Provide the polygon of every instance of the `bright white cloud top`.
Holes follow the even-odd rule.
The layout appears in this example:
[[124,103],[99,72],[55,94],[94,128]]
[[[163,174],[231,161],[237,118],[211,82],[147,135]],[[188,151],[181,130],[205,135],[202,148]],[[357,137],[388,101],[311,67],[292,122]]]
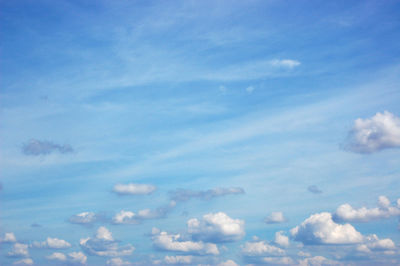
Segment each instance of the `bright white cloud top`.
[[147,195],[153,193],[156,189],[156,187],[152,185],[144,184],[138,184],[130,183],[128,184],[116,184],[113,189],[113,193],[114,192],[120,195]]

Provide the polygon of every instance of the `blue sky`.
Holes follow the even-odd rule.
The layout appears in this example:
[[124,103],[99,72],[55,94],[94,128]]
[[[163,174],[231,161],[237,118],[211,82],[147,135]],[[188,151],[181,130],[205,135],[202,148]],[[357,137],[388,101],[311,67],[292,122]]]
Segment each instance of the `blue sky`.
[[400,260],[400,178],[400,38],[399,1],[49,1],[0,1],[1,22],[0,161],[0,265],[264,265],[397,265]]

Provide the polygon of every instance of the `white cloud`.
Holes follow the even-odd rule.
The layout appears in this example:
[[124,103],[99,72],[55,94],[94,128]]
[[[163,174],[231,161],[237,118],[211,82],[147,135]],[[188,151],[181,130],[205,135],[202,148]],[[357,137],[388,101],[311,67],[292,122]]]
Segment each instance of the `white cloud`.
[[201,221],[195,218],[191,219],[187,223],[188,229],[188,233],[191,234],[194,239],[201,240],[208,242],[226,242],[235,241],[241,239],[245,235],[244,226],[245,222],[243,220],[230,218],[229,216],[222,212],[216,213],[211,213],[204,215]]
[[334,261],[326,258],[322,256],[314,256],[316,257],[306,258],[304,259],[299,261],[299,266],[315,266],[332,265],[339,265],[341,264],[336,261]]
[[192,262],[193,257],[191,256],[165,256],[164,261],[167,264],[191,264]]
[[301,64],[300,62],[296,60],[286,59],[278,60],[280,59],[274,59],[276,60],[271,60],[270,63],[272,66],[279,67],[289,68],[290,69],[299,66]]
[[33,265],[34,263],[32,259],[30,258],[25,258],[27,259],[22,259],[17,261],[12,264],[14,265]]
[[284,216],[282,212],[273,212],[267,217],[266,217],[264,221],[269,224],[277,223],[281,223],[286,222],[286,218]]
[[146,184],[138,184],[130,183],[128,184],[116,184],[113,189],[113,193],[114,192],[120,195],[146,195],[150,194],[156,190],[156,187],[152,185]]
[[371,250],[375,251],[394,250],[396,247],[395,243],[392,240],[388,238],[384,239],[380,239],[374,234],[366,237],[364,243],[358,246],[357,245],[357,250],[361,252],[371,253]]
[[400,216],[400,204],[398,199],[397,205],[391,206],[388,198],[384,196],[380,196],[378,200],[379,207],[374,208],[370,208],[362,207],[358,209],[354,209],[350,204],[344,204],[338,207],[334,215],[334,219],[343,221],[366,222],[379,219],[385,218],[389,218],[395,216]]
[[114,223],[119,224],[137,224],[138,222],[137,218],[136,220],[136,215],[134,212],[121,210],[121,211],[114,216],[112,220],[113,220]]
[[349,134],[348,141],[346,148],[351,151],[359,153],[370,153],[389,148],[393,148],[400,147],[400,118],[385,110],[383,113],[378,113],[371,118],[363,119],[359,118],[355,120],[353,127]]
[[54,253],[48,256],[46,256],[47,259],[52,260],[66,261],[67,258],[65,254],[58,252],[54,252]]
[[297,254],[298,256],[303,257],[311,257],[311,254],[307,252],[299,251]]
[[183,240],[180,234],[169,234],[163,231],[161,232],[157,232],[153,230],[155,233],[152,238],[154,246],[162,250],[173,251],[188,253],[198,254],[202,255],[206,254],[217,255],[219,254],[219,250],[215,244],[208,243],[204,243],[201,241],[196,242],[187,240]]
[[15,243],[12,248],[12,249],[7,255],[11,257],[25,257],[29,256],[28,247],[28,245],[27,244]]
[[268,264],[277,265],[293,265],[295,264],[292,258],[288,257],[266,257],[262,258],[262,261],[268,263]]
[[40,248],[60,249],[65,249],[71,247],[71,244],[66,241],[61,239],[47,237],[46,241],[40,242],[35,241],[31,246],[31,247]]
[[359,243],[363,241],[363,237],[352,225],[348,224],[341,225],[334,222],[330,213],[325,212],[312,215],[308,218],[300,225],[295,227],[296,228],[291,229],[291,233],[295,240],[300,241],[304,244],[346,244]]
[[148,209],[139,210],[136,215],[134,212],[122,210],[113,217],[113,223],[118,224],[137,224],[144,220],[152,219],[156,219],[165,217],[169,211],[173,209],[176,205],[176,201],[171,201],[168,205],[160,207],[154,210]]
[[14,243],[16,242],[16,238],[14,234],[15,233],[10,232],[9,233],[5,233],[4,237],[2,238],[0,238],[0,243]]
[[106,261],[107,265],[113,266],[117,266],[132,265],[130,262],[122,260],[121,258],[113,258]]
[[86,264],[87,258],[88,257],[81,252],[72,252],[68,254],[70,261],[74,263]]
[[289,238],[287,236],[283,235],[283,231],[280,231],[275,233],[275,238],[274,242],[279,245],[283,247],[288,247],[289,245]]
[[88,237],[80,240],[80,244],[83,250],[89,254],[99,256],[107,256],[114,257],[131,255],[135,248],[130,244],[120,247],[118,245],[118,241],[114,240],[111,233],[108,229],[104,227],[100,227],[97,231],[96,236],[93,238]]
[[227,260],[227,261],[219,263],[217,266],[239,266],[235,261],[231,260]]
[[285,251],[278,247],[269,244],[265,241],[255,241],[253,242],[245,242],[244,247],[242,244],[241,249],[242,253],[246,256],[265,256],[270,255],[281,256],[285,254]]
[[84,212],[77,214],[70,217],[69,220],[71,223],[82,224],[90,224],[94,223],[97,219],[97,215],[95,213],[91,212]]

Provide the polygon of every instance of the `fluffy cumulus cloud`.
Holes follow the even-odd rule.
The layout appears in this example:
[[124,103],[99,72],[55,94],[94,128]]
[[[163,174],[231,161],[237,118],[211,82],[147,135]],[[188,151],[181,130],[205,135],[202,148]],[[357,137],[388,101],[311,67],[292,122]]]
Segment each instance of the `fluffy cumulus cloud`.
[[125,266],[132,265],[131,263],[120,258],[114,258],[107,260],[106,264],[112,266]]
[[294,239],[303,243],[304,244],[350,244],[359,243],[363,241],[363,237],[352,225],[348,224],[338,224],[333,221],[330,213],[325,212],[312,215],[299,225],[292,229],[291,228],[291,233]]
[[286,257],[264,257],[260,260],[263,262],[269,265],[295,265],[295,263],[293,259],[289,257],[285,256]]
[[217,265],[218,266],[239,266],[235,261],[231,260],[227,260],[227,261],[222,262]]
[[71,223],[78,224],[93,224],[98,218],[98,217],[95,213],[91,212],[84,212],[77,214],[73,215],[69,218],[69,222]]
[[71,246],[71,244],[64,240],[56,238],[52,238],[48,237],[45,241],[41,242],[34,241],[31,247],[40,248],[59,249],[63,249],[70,248]]
[[382,150],[388,148],[396,148],[400,147],[400,118],[389,112],[385,110],[385,112],[377,114],[370,118],[365,119],[359,118],[355,120],[352,130],[349,133],[348,141],[346,148],[351,151],[359,153],[370,153]]
[[86,264],[87,260],[87,256],[84,253],[80,252],[72,252],[68,254],[69,259],[72,263],[85,264]]
[[191,264],[193,259],[193,257],[191,256],[165,256],[164,261],[167,264]]
[[266,217],[264,221],[268,224],[281,223],[286,222],[286,218],[284,216],[282,212],[273,212],[267,217]]
[[245,222],[243,220],[230,218],[229,216],[222,212],[216,213],[211,213],[204,215],[201,221],[195,218],[188,220],[187,225],[188,229],[188,233],[191,234],[194,239],[209,242],[214,242],[214,243],[235,241],[241,239],[245,235],[244,226]]
[[13,265],[34,265],[34,261],[30,258],[24,258],[26,259],[22,259],[14,262]]
[[0,243],[14,243],[16,242],[16,238],[14,234],[15,233],[9,232],[7,233],[5,233],[4,237],[1,237],[0,239]]
[[10,252],[7,253],[8,256],[13,257],[27,257],[29,256],[28,245],[26,244],[19,243],[15,243],[12,248]]
[[58,252],[55,252],[50,255],[45,257],[49,260],[64,261],[68,260],[67,259],[66,255],[62,253]]
[[45,155],[55,152],[58,152],[64,154],[73,152],[73,148],[69,145],[61,145],[53,143],[49,141],[41,141],[36,139],[32,139],[27,143],[23,144],[22,148],[22,152],[26,155],[32,156]]
[[233,187],[229,188],[216,188],[202,191],[198,191],[185,189],[178,189],[174,191],[171,191],[170,194],[171,199],[178,202],[187,201],[191,199],[196,198],[205,200],[209,200],[218,197],[229,195],[244,194],[245,192],[243,188],[236,187]]
[[114,192],[120,195],[146,195],[150,194],[156,190],[156,187],[152,185],[146,184],[138,184],[130,183],[128,184],[116,184],[113,189],[113,193]]
[[357,250],[361,252],[364,252],[369,253],[373,251],[379,251],[392,250],[396,249],[396,245],[395,244],[392,240],[388,238],[384,239],[380,239],[374,234],[366,237],[363,244],[357,246]]
[[380,196],[378,200],[378,207],[372,208],[360,207],[362,208],[355,209],[349,204],[344,204],[338,207],[334,215],[334,219],[342,221],[365,222],[385,218],[389,218],[395,216],[400,216],[400,199],[398,199],[395,205],[391,205],[390,200],[384,196]]
[[270,255],[277,256],[281,256],[285,254],[284,250],[280,248],[267,243],[266,241],[253,241],[251,242],[245,242],[245,244],[241,246],[241,251],[243,255],[251,257],[268,256],[272,256]]
[[274,242],[280,246],[284,247],[288,247],[289,245],[289,238],[283,234],[283,231],[280,231],[275,233],[275,238]]
[[161,250],[168,251],[172,251],[186,253],[190,254],[207,255],[218,255],[219,253],[218,247],[214,244],[210,243],[205,243],[201,241],[196,241],[186,240],[179,234],[169,234],[164,231],[160,231],[156,229],[153,229],[153,235],[152,240],[155,247]]
[[121,247],[118,245],[118,241],[114,240],[111,233],[108,229],[104,227],[100,227],[97,231],[96,235],[92,238],[88,237],[80,240],[80,245],[85,252],[91,255],[101,256],[105,256],[114,257],[131,255],[135,248],[130,244]]

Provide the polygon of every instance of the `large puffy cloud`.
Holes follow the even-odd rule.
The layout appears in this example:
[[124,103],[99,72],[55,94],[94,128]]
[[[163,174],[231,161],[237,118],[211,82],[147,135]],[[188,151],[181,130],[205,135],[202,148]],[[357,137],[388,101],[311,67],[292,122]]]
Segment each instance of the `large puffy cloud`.
[[359,153],[370,153],[388,148],[400,147],[400,118],[389,112],[387,111],[382,113],[378,113],[374,116],[370,118],[364,119],[359,118],[355,120],[353,127],[349,134],[348,142],[346,148],[351,151]]
[[58,152],[63,154],[73,152],[73,148],[69,145],[61,145],[53,143],[49,141],[42,141],[34,139],[32,139],[27,143],[25,143],[22,147],[22,152],[26,155],[35,156],[42,155],[46,155],[54,152]]
[[81,224],[85,225],[92,224],[98,220],[98,215],[92,212],[84,212],[77,214],[73,215],[69,218],[69,222],[72,223],[77,224]]
[[4,237],[0,238],[0,243],[15,243],[17,241],[15,236],[14,233],[10,232],[6,233],[5,233]]
[[28,249],[28,245],[26,244],[19,243],[15,243],[13,246],[11,251],[7,253],[8,256],[13,257],[28,257],[29,255]]
[[69,258],[70,261],[74,263],[86,264],[87,258],[87,256],[81,252],[72,252],[68,254]]
[[235,241],[241,239],[245,235],[244,226],[245,222],[243,220],[230,218],[229,216],[222,212],[216,213],[211,213],[204,215],[201,221],[195,218],[191,219],[187,222],[188,229],[188,233],[191,234],[194,239],[198,240],[202,240],[208,242],[226,242]]
[[295,240],[300,241],[304,244],[350,244],[359,243],[363,241],[363,237],[352,225],[348,224],[338,224],[333,221],[330,213],[325,212],[312,215],[308,218],[302,223],[291,230],[291,233]]
[[146,184],[138,184],[130,183],[128,184],[116,184],[113,189],[113,193],[114,192],[120,195],[146,195],[150,194],[156,190],[156,187],[152,185]]
[[133,265],[130,262],[122,260],[121,258],[113,258],[106,261],[107,265],[114,266],[122,266]]
[[275,256],[281,256],[285,254],[285,251],[278,247],[269,244],[265,241],[254,241],[250,242],[246,242],[244,245],[241,246],[241,251],[243,255],[252,257],[255,256],[255,257],[264,256],[274,255]]
[[264,221],[268,224],[281,223],[286,222],[286,218],[284,216],[282,212],[273,212],[267,217],[266,217]]
[[155,247],[161,250],[169,251],[173,251],[191,254],[208,255],[218,255],[219,253],[218,247],[214,244],[210,243],[205,243],[201,241],[196,241],[198,242],[188,240],[184,240],[180,234],[169,234],[164,231],[160,231],[156,229],[153,229],[153,235],[152,239]]
[[236,187],[233,187],[229,188],[216,188],[202,191],[198,191],[186,189],[178,189],[174,191],[171,191],[170,194],[171,199],[178,202],[183,201],[187,201],[193,198],[196,198],[205,200],[209,200],[216,197],[226,196],[227,195],[244,194],[245,192],[243,188]]
[[334,215],[334,219],[337,220],[343,221],[366,222],[384,218],[388,218],[394,216],[400,216],[400,199],[397,200],[397,204],[392,206],[389,199],[384,196],[380,196],[378,200],[379,207],[374,208],[370,208],[362,207],[358,209],[354,209],[350,204],[344,204],[338,207]]
[[107,256],[114,257],[131,255],[135,248],[129,244],[125,246],[119,247],[118,242],[114,240],[111,233],[107,228],[103,227],[99,227],[96,234],[93,238],[88,237],[80,240],[80,245],[85,252],[92,255],[103,256]]
[[45,257],[49,260],[65,261],[67,260],[67,258],[65,254],[59,252],[55,252],[50,255]]
[[34,241],[31,247],[40,248],[60,249],[65,249],[71,247],[71,244],[64,240],[56,238],[52,238],[48,237],[45,241],[41,242]]

